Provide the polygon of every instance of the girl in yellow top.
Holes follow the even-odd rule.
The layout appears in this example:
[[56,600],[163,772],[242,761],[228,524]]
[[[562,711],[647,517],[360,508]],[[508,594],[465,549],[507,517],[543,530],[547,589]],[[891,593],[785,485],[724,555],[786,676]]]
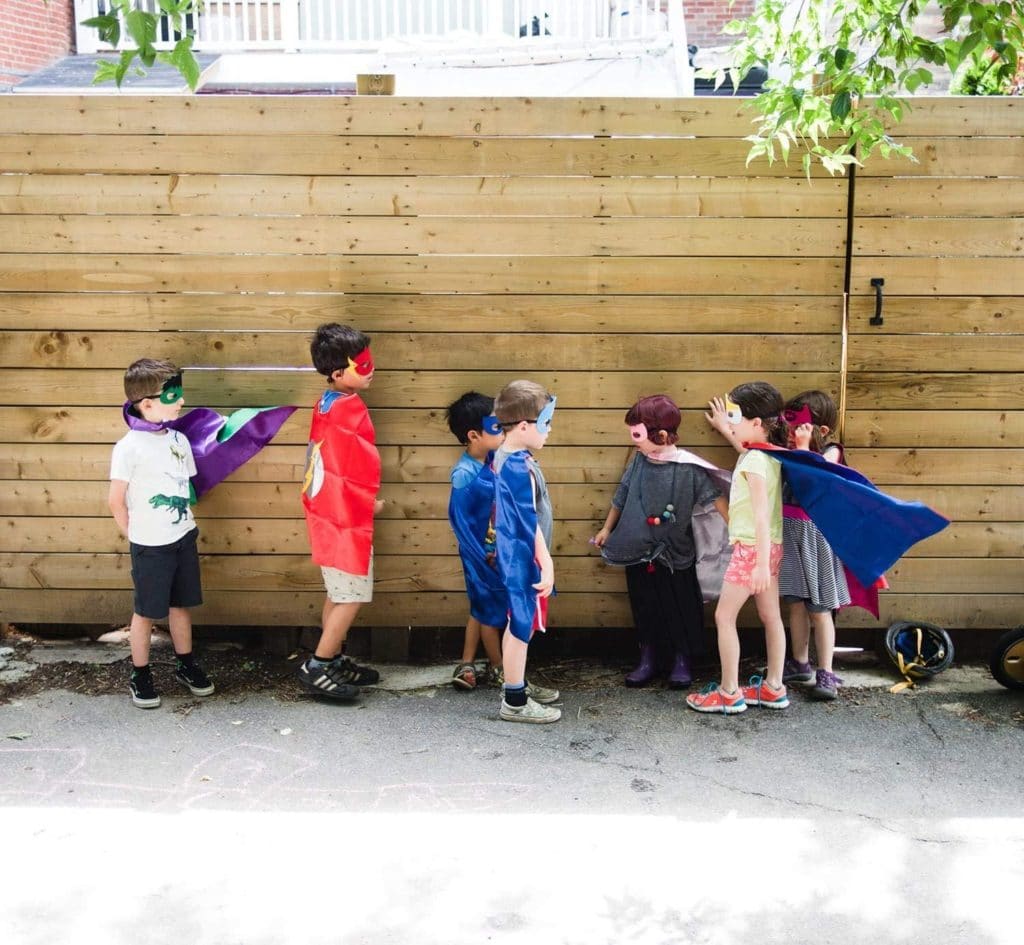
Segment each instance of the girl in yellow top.
[[[733,549],[715,614],[721,669],[721,683],[708,685],[702,693],[688,696],[687,703],[694,711],[733,714],[745,711],[749,703],[775,709],[785,709],[789,703],[782,677],[786,641],[779,603],[778,574],[782,559],[782,535],[781,468],[779,462],[761,450],[745,450],[734,469],[729,505],[729,536]],[[751,442],[786,446],[788,429],[781,416],[784,405],[781,393],[769,383],[758,381],[735,387],[725,399],[726,437],[740,448]],[[738,685],[740,647],[737,626],[738,612],[752,594],[755,598],[757,610],[766,630],[767,669],[765,678],[754,677],[747,688]]]

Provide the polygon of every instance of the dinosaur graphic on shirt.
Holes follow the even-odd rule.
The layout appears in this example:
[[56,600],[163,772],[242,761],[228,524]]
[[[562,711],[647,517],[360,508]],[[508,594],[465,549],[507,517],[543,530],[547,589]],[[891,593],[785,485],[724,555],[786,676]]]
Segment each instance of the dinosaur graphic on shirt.
[[151,497],[149,500],[150,505],[155,509],[162,507],[166,507],[173,513],[177,512],[177,517],[172,524],[177,524],[187,517],[189,509],[189,501],[187,497],[181,496],[170,496],[158,494]]

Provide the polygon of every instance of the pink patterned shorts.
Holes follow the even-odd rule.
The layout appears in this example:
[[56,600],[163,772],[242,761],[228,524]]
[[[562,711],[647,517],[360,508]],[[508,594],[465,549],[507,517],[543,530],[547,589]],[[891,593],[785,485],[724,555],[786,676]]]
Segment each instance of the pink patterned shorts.
[[[757,550],[755,545],[746,545],[738,542],[733,545],[732,555],[724,576],[724,581],[749,588],[751,584],[752,573],[757,563]],[[771,543],[769,569],[771,576],[778,577],[783,557],[783,546],[779,543]]]

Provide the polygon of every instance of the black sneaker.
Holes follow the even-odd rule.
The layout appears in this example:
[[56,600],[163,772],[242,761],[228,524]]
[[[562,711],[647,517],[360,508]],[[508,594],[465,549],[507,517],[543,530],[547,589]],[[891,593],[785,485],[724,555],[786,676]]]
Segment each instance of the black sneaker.
[[193,695],[206,697],[214,693],[215,688],[201,668],[193,662],[188,667],[179,660],[176,663],[175,677],[181,684],[188,688]]
[[144,709],[152,709],[161,706],[161,699],[155,688],[151,671],[147,668],[141,671],[133,668],[130,676],[129,687],[133,704]]
[[300,683],[313,694],[333,699],[349,701],[358,697],[360,689],[349,682],[339,668],[339,660],[312,667],[308,659],[298,666],[297,675]]
[[377,684],[380,679],[380,674],[377,670],[359,663],[347,656],[341,655],[334,660],[333,664],[338,666],[346,682],[356,686],[365,686]]

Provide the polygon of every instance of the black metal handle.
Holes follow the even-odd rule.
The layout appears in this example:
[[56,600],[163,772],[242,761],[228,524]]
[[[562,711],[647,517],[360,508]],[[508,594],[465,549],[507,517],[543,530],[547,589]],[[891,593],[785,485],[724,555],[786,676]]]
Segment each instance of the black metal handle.
[[884,278],[872,278],[869,283],[875,290],[876,295],[875,302],[875,315],[869,320],[869,324],[873,326],[880,326],[884,324],[884,320],[882,315],[883,299],[883,289],[885,282]]

